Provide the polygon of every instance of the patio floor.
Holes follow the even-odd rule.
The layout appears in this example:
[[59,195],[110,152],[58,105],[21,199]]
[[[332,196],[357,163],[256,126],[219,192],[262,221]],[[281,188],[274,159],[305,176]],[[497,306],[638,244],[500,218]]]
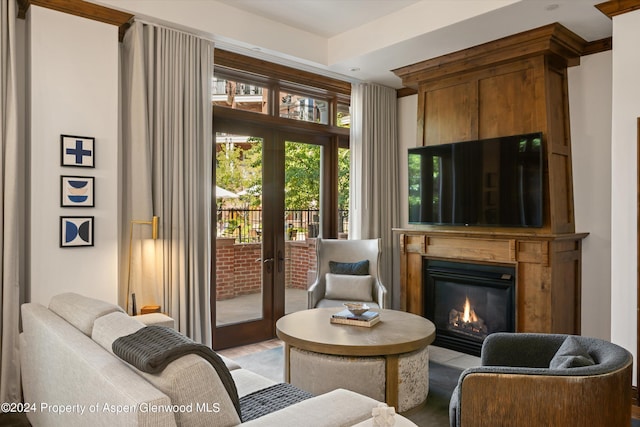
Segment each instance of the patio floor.
[[[219,326],[241,322],[261,317],[261,293],[254,293],[216,302],[216,325]],[[307,307],[307,291],[299,289],[285,289],[285,315],[296,311],[305,310]]]

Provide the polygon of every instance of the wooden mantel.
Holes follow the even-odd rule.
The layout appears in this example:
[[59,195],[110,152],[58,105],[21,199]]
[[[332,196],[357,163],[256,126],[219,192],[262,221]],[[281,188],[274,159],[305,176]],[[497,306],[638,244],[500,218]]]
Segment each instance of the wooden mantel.
[[513,266],[516,271],[516,332],[562,333],[580,334],[581,258],[581,241],[588,233],[567,233],[555,235],[535,235],[517,231],[506,232],[423,229],[394,229],[400,236],[401,309],[415,314],[424,315],[423,260],[428,259],[440,259],[463,262]]

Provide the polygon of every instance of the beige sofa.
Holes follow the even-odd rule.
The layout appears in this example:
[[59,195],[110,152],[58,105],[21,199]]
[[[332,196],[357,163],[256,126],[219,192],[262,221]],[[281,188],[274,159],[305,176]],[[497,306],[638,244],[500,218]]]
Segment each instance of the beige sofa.
[[[75,294],[61,294],[52,299],[48,308],[39,304],[29,303],[22,306],[21,362],[25,403],[31,405],[27,417],[33,426],[177,426],[275,426],[351,426],[371,419],[372,409],[378,405],[378,401],[356,393],[340,389],[305,400],[248,422],[242,423],[223,385],[212,366],[197,355],[186,355],[172,362],[159,374],[143,373],[114,355],[111,350],[111,344],[117,337],[130,334],[149,323],[166,322],[166,317],[145,316],[134,318],[127,315],[117,306]],[[274,384],[274,382],[239,366],[231,360],[224,359],[231,372],[240,397]]]

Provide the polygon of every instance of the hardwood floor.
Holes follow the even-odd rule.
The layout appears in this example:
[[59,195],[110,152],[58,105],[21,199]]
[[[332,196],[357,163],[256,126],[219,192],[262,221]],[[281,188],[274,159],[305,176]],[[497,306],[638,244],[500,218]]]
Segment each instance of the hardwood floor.
[[230,348],[217,351],[217,353],[226,357],[232,359],[244,356],[261,351],[283,346],[283,342],[276,338],[270,340],[264,341],[257,343],[243,346]]

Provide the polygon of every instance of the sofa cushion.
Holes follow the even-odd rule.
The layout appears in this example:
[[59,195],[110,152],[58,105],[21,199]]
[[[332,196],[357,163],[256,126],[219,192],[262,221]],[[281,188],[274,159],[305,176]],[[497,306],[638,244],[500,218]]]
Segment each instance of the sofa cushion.
[[557,351],[550,362],[549,368],[554,369],[561,369],[591,366],[595,364],[594,360],[576,338],[572,336],[568,336]]
[[130,316],[123,312],[113,312],[95,320],[91,338],[106,350],[113,354],[112,345],[117,338],[133,333],[146,326],[145,324],[139,321],[137,317]]
[[364,301],[373,301],[372,295],[373,277],[370,275],[348,275],[327,273],[325,277],[326,287],[325,298],[339,300]]
[[73,293],[64,293],[52,297],[48,308],[88,336],[91,336],[95,320],[107,314],[115,312],[125,312],[122,308],[114,304]]
[[329,261],[329,265],[330,273],[336,274],[355,275],[369,275],[369,260],[364,260],[357,262],[351,263],[343,262]]

